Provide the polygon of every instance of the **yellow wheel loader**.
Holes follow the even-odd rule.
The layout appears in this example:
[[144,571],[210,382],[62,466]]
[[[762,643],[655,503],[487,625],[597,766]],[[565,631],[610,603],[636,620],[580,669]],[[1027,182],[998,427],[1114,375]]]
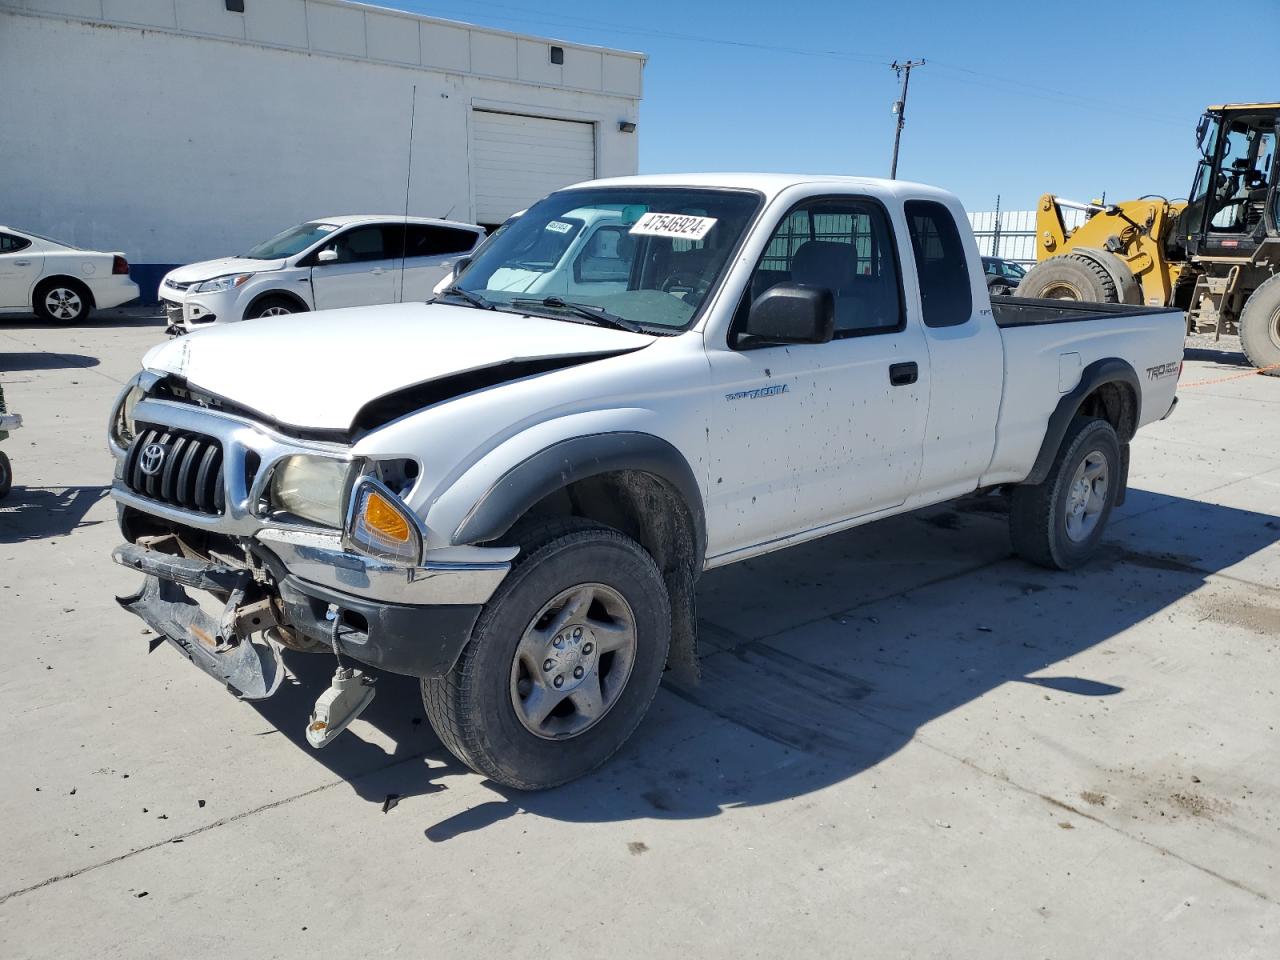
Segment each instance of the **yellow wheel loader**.
[[[1280,163],[1276,149],[1280,102],[1209,106],[1197,125],[1196,140],[1201,156],[1188,201],[1171,201],[1156,195],[1110,205],[1074,203],[1045,193],[1037,210],[1037,262],[1018,285],[1019,296],[1179,307],[1187,312],[1188,332],[1239,334],[1247,360],[1271,375],[1280,376]],[[1066,227],[1064,209],[1082,209],[1087,219],[1073,230]]]

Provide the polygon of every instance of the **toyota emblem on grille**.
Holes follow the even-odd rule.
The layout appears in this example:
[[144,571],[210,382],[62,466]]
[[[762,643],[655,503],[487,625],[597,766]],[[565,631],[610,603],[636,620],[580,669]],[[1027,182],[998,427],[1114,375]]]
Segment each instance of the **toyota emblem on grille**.
[[148,444],[142,451],[140,459],[140,468],[143,474],[150,476],[156,475],[162,467],[166,451],[165,447],[158,443],[153,442]]

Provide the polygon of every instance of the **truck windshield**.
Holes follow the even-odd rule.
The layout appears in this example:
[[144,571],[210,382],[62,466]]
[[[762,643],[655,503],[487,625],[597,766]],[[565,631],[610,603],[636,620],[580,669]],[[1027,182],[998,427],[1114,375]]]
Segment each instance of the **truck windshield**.
[[549,313],[582,323],[584,314],[569,304],[587,305],[642,326],[677,329],[690,325],[711,292],[762,201],[757,193],[741,190],[633,186],[572,189],[556,193],[539,202],[484,245],[455,284],[500,309]]
[[286,258],[301,252],[317,241],[337,229],[337,225],[319,222],[309,222],[294,226],[270,239],[255,245],[241,258],[266,260]]

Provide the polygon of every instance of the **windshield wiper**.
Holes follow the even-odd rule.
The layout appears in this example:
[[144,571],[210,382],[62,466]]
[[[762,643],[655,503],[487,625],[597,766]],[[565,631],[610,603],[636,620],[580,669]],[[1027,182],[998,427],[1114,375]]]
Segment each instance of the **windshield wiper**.
[[461,288],[455,285],[448,288],[442,292],[441,296],[456,296],[465,300],[474,307],[487,310],[495,310],[496,306],[492,303],[483,297],[470,291]]
[[541,299],[527,298],[517,298],[512,301],[512,305],[529,304],[541,305],[548,308],[568,310],[584,318],[595,321],[599,325],[634,333],[643,333],[644,331],[638,324],[610,312],[599,306],[567,301],[557,296],[549,296]]

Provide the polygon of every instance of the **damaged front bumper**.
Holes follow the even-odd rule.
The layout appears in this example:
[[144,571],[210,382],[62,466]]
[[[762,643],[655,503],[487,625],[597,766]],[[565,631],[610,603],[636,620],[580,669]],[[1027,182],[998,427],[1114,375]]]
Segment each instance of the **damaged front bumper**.
[[[418,568],[389,568],[346,552],[320,535],[273,540],[274,551],[258,540],[249,552],[262,566],[244,566],[165,553],[146,544],[127,543],[115,548],[113,560],[147,575],[141,590],[118,601],[205,671],[243,699],[262,699],[274,693],[283,677],[282,646],[323,650],[334,644],[341,655],[382,670],[421,678],[444,676],[457,660],[483,605],[509,569],[509,561],[436,561]],[[221,615],[210,614],[186,589],[206,591],[224,602]],[[293,567],[332,583],[317,583],[294,572]]]

